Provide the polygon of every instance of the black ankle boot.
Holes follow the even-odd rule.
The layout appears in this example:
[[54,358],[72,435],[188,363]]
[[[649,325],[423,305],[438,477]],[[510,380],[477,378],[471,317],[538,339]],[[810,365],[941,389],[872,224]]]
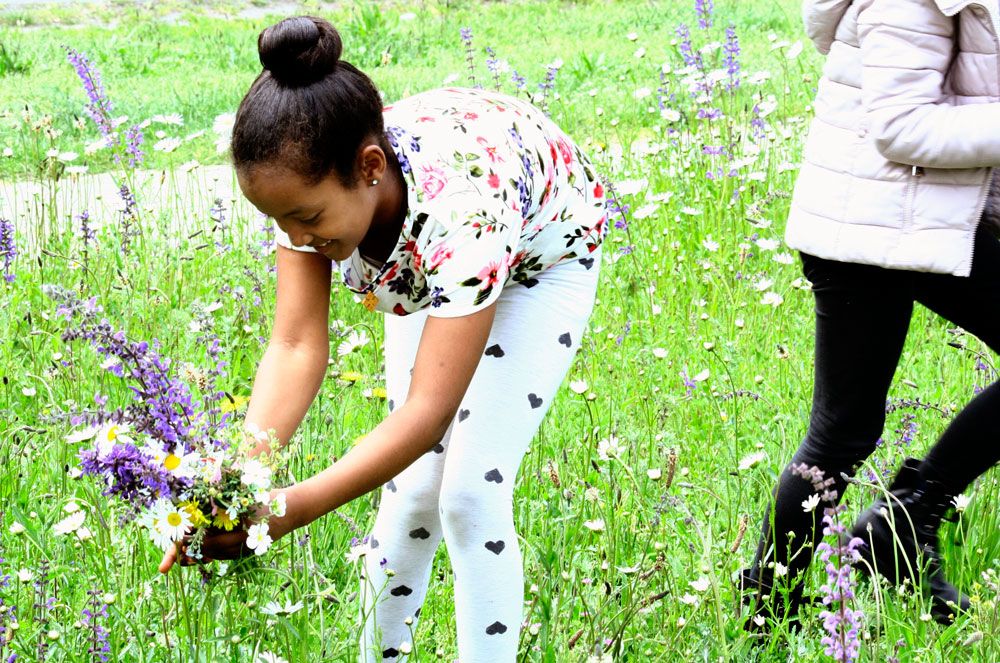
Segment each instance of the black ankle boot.
[[952,497],[939,482],[922,480],[919,475],[920,460],[910,458],[905,460],[889,488],[889,494],[880,496],[859,518],[851,530],[851,536],[860,538],[864,543],[856,549],[862,560],[855,567],[865,573],[876,573],[896,585],[909,578],[914,587],[922,587],[929,591],[933,618],[941,624],[951,624],[957,612],[969,610],[970,599],[945,579],[938,548],[937,532],[945,515],[952,503]]

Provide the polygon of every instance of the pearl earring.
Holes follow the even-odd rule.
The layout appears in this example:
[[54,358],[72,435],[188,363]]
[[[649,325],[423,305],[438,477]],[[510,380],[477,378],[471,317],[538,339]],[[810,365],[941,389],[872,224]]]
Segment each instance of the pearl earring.
[[378,184],[380,180],[376,179],[372,179],[371,181],[371,185],[374,186]]

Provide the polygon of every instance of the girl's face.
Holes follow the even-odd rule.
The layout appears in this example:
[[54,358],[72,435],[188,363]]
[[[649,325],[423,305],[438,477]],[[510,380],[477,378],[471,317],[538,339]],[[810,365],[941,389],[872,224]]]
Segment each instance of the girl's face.
[[371,227],[378,203],[375,187],[368,186],[362,178],[354,188],[346,188],[333,173],[315,185],[310,185],[298,174],[283,166],[260,165],[237,172],[240,188],[247,199],[262,213],[273,218],[295,246],[311,246],[319,253],[333,260],[346,260],[357,248]]

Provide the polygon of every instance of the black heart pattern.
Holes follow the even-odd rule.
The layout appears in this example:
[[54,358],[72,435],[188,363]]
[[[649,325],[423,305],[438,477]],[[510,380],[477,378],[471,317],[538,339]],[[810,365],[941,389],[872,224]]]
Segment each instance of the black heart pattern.
[[579,260],[579,263],[583,265],[587,270],[591,269],[594,263],[594,258],[583,258]]
[[507,630],[507,626],[498,621],[496,621],[490,625],[486,629],[486,635],[504,634]]
[[377,549],[380,545],[378,540],[371,536],[370,541],[370,547],[373,549]]
[[495,541],[488,541],[484,544],[485,548],[497,555],[498,555],[504,550],[505,546],[505,542],[502,540]]
[[388,408],[389,412],[393,411],[395,407],[394,401],[392,399],[388,399]]
[[399,651],[394,648],[388,648],[382,651],[382,655],[383,659],[393,658],[399,656]]
[[484,355],[492,357],[499,358],[503,357],[505,353],[499,344],[494,344],[486,349]]
[[528,394],[528,399],[532,409],[536,409],[543,404],[543,399],[535,394],[533,393]]
[[498,484],[502,483],[503,478],[500,472],[496,467],[486,473],[484,476],[484,479],[489,482],[494,482]]
[[414,617],[419,617],[421,612],[421,608],[419,607],[415,610],[414,615]]
[[458,419],[459,423],[463,422],[468,418],[470,414],[470,410],[466,409],[461,409],[458,413]]
[[442,444],[439,443],[433,447],[432,451],[437,454],[443,453],[445,449],[444,448]]
[[430,533],[423,527],[419,527],[414,529],[409,532],[409,537],[416,539],[427,539],[430,537]]
[[397,492],[397,488],[393,480],[390,480],[385,486],[388,490],[394,493]]
[[568,348],[571,347],[572,343],[570,332],[566,332],[559,336],[559,343],[563,345]]
[[538,279],[530,278],[521,282],[523,286],[530,289],[539,283]]
[[403,585],[394,588],[390,591],[391,595],[396,596],[409,596],[413,590],[407,586]]

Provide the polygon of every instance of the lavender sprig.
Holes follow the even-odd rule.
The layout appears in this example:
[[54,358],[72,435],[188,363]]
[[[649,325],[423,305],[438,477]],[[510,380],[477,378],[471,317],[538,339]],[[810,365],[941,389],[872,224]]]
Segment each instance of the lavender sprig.
[[473,88],[481,88],[476,79],[475,74],[475,65],[472,41],[472,33],[471,29],[467,27],[460,28],[460,36],[464,46],[466,57],[467,68],[469,72],[469,80]]
[[8,283],[13,283],[16,277],[13,268],[13,263],[18,253],[15,237],[15,228],[13,222],[0,218],[0,259],[2,259],[2,270],[3,280]]
[[92,589],[87,591],[90,597],[87,607],[83,608],[81,621],[88,632],[87,636],[88,648],[87,652],[92,660],[97,659],[103,662],[108,662],[111,649],[108,637],[109,633],[106,624],[108,617],[107,605],[101,598],[101,591],[97,589]]
[[111,119],[112,105],[106,94],[99,72],[82,52],[66,47],[68,61],[74,68],[83,85],[88,98],[86,112],[96,124],[102,136],[114,139],[114,127]]
[[680,41],[678,48],[686,66],[694,67],[700,70],[703,69],[703,61],[700,53],[694,50],[689,29],[686,24],[680,24],[675,31]]
[[732,91],[739,87],[741,82],[740,78],[741,66],[739,60],[739,56],[741,51],[737,34],[734,25],[730,24],[725,31],[726,39],[723,46],[724,58],[724,62],[729,79],[727,83],[727,90]]
[[712,15],[714,10],[714,5],[713,0],[695,0],[695,11],[698,17],[699,29],[706,30],[713,26],[713,19]]
[[499,65],[499,60],[497,59],[495,51],[490,47],[486,47],[487,58],[486,63],[487,68],[493,77],[495,90],[499,92],[501,88]]
[[817,467],[800,463],[790,467],[791,473],[810,482],[821,502],[828,505],[823,510],[824,536],[833,539],[833,544],[823,540],[816,548],[824,565],[827,579],[822,587],[823,595],[822,604],[828,608],[820,613],[824,628],[827,633],[821,640],[825,648],[825,653],[839,663],[851,663],[857,660],[860,649],[858,629],[863,613],[852,608],[855,584],[851,573],[853,564],[860,559],[856,549],[864,542],[856,536],[845,542],[847,529],[840,521],[840,516],[846,509],[844,505],[838,505],[838,492],[833,487],[835,483],[834,479],[825,477],[825,473]]

